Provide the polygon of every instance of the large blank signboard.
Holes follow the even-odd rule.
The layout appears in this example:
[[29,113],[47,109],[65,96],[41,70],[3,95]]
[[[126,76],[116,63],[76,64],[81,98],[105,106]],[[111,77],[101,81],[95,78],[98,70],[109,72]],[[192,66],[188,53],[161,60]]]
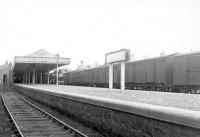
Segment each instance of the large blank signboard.
[[118,51],[107,53],[105,57],[106,64],[109,64],[117,62],[128,61],[129,59],[129,53],[130,51],[126,49],[123,49]]

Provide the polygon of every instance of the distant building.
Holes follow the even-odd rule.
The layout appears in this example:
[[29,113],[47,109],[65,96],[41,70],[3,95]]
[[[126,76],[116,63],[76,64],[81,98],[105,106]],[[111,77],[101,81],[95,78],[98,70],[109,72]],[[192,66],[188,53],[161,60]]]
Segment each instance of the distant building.
[[12,83],[13,82],[12,73],[13,70],[12,63],[8,63],[7,60],[4,65],[0,66],[0,85],[8,85]]

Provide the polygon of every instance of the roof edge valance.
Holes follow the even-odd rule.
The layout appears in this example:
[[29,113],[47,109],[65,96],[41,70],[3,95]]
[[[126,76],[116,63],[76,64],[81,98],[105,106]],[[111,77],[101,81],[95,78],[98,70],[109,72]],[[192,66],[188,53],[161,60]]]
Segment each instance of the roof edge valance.
[[[42,64],[57,64],[57,60],[56,57],[32,57],[22,56],[24,57],[20,56],[16,56],[14,60],[15,64],[18,63],[28,63],[32,64],[36,63],[37,65],[37,63]],[[58,58],[58,64],[64,64],[66,65],[70,64],[70,58]]]

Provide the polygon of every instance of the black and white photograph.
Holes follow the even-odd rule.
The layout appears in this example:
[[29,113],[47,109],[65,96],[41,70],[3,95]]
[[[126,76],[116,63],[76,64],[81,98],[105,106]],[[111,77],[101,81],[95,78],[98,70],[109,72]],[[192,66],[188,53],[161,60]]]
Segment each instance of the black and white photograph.
[[0,137],[200,137],[200,0],[195,0],[0,0]]

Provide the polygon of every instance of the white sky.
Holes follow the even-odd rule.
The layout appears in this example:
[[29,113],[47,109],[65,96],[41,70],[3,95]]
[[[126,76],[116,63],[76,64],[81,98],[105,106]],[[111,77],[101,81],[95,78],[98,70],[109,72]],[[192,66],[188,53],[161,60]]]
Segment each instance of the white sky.
[[105,53],[125,48],[131,49],[134,54],[136,59],[146,58],[155,56],[159,56],[160,52],[164,52],[168,54],[176,52],[187,52],[191,50],[195,51],[200,50],[200,0],[166,0],[162,3],[161,0],[0,0],[0,64],[4,64],[5,60],[11,61],[13,62],[15,56],[25,55],[42,48],[48,51],[56,54],[58,51],[61,56],[72,58],[72,66],[79,64],[80,60],[84,60],[85,63],[92,64],[97,61],[100,64],[104,63]]

